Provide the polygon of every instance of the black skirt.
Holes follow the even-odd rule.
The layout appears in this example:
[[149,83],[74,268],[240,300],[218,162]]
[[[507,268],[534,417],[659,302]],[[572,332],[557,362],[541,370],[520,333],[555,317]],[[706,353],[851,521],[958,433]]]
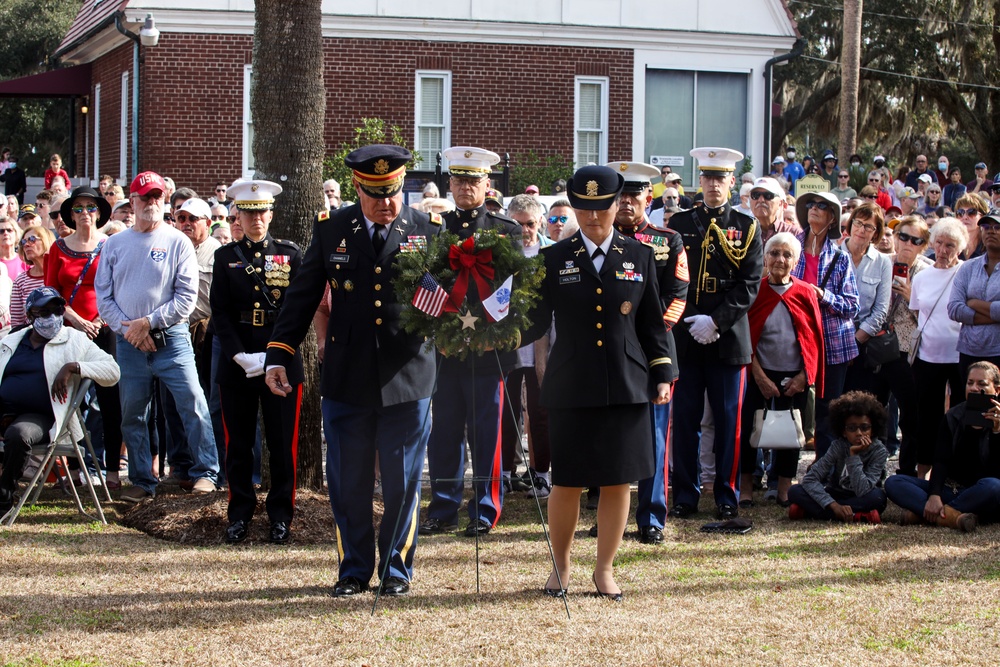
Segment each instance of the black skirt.
[[552,484],[567,487],[611,486],[639,481],[653,476],[654,468],[653,427],[650,403],[563,409],[549,409]]

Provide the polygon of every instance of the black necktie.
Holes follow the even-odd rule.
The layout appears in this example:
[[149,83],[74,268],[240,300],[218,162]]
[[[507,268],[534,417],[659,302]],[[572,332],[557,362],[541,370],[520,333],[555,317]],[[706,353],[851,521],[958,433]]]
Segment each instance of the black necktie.
[[597,247],[593,253],[591,257],[592,257],[592,260],[596,260],[600,256],[604,255],[604,251],[601,247]]
[[385,239],[382,235],[382,225],[376,225],[373,230],[372,242],[376,255],[380,254],[381,251],[385,244]]

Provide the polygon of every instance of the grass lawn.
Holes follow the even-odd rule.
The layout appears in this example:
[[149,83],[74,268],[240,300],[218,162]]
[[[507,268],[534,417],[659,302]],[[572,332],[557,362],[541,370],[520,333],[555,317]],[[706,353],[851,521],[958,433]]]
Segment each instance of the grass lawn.
[[[449,535],[420,539],[411,596],[382,600],[372,616],[372,594],[344,600],[328,595],[338,576],[334,545],[275,547],[269,545],[190,547],[162,541],[123,526],[85,523],[68,503],[50,491],[39,506],[27,508],[13,528],[0,530],[0,665],[405,665],[865,665],[992,665],[1000,655],[1000,528],[988,526],[971,535],[936,528],[790,522],[774,504],[743,511],[756,525],[746,536],[706,535],[697,530],[711,515],[667,523],[665,544],[654,548],[627,538],[619,554],[615,573],[626,598],[620,605],[590,596],[595,541],[585,536],[595,513],[583,511],[567,605],[539,594],[551,566],[534,502],[517,497],[508,501],[500,526],[480,542],[478,594],[475,540]],[[889,509],[886,521],[896,521],[899,510]]]

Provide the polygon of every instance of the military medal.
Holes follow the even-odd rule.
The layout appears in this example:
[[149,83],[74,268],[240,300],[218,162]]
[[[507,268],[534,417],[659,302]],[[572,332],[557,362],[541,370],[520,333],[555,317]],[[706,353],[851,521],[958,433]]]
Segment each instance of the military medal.
[[629,301],[624,301],[620,307],[620,311],[623,315],[627,315],[631,312],[632,308],[632,303]]
[[349,280],[345,280],[343,285],[345,290],[346,291],[350,292],[354,290],[354,285],[353,281]]
[[271,293],[274,299],[279,299],[281,295],[281,291],[278,289],[272,289]]

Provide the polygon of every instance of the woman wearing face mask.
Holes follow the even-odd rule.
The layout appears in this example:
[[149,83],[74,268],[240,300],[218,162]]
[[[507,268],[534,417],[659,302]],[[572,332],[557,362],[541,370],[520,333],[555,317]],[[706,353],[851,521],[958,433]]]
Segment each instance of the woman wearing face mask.
[[[5,448],[3,459],[3,472],[0,476],[0,517],[14,504],[14,493],[32,446],[50,441],[68,416],[68,399],[83,377],[93,379],[99,386],[110,386],[119,382],[120,370],[112,356],[101,350],[83,333],[62,325],[66,302],[51,286],[34,290],[28,297],[26,307],[31,326],[9,334],[0,343],[0,412],[17,416],[4,432]],[[83,440],[82,426],[74,420],[70,428],[75,441]]]

